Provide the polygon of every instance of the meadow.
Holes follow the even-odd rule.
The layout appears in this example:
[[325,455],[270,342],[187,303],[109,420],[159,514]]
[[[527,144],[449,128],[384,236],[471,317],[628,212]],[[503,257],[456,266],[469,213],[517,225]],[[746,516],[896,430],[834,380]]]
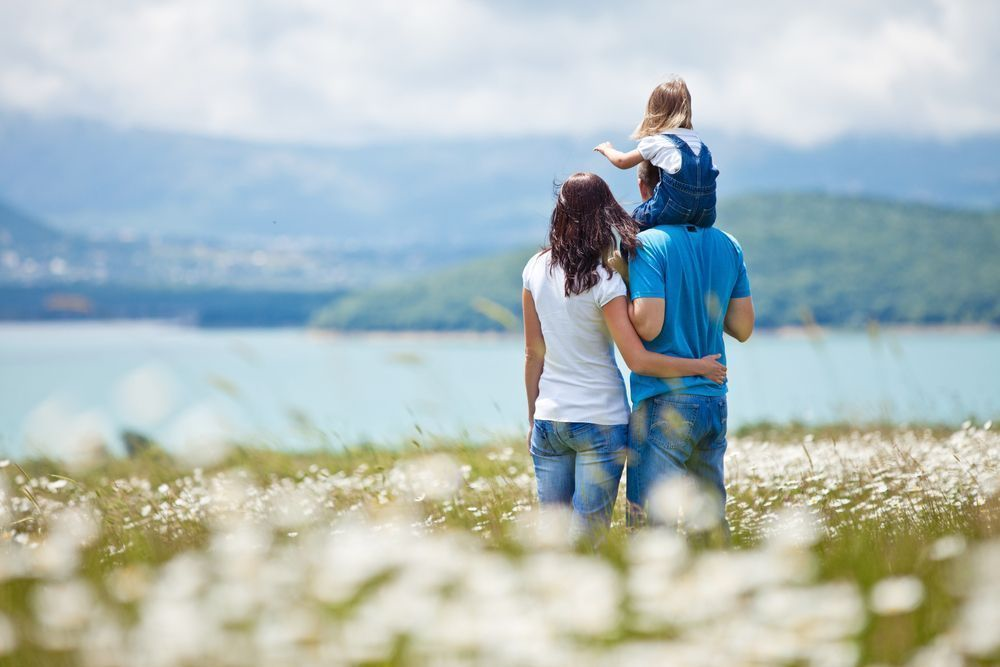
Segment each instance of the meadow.
[[1000,436],[989,422],[955,429],[758,427],[735,434],[727,456],[731,546],[718,548],[712,517],[698,489],[680,481],[657,492],[651,508],[663,525],[632,532],[625,527],[620,506],[609,536],[596,550],[567,543],[564,515],[538,512],[529,457],[522,441],[501,441],[477,448],[446,441],[433,446],[295,453],[228,447],[209,463],[178,460],[146,441],[134,440],[133,456],[70,461],[0,460],[0,664],[21,666],[364,665],[860,665],[950,666],[1000,664]]

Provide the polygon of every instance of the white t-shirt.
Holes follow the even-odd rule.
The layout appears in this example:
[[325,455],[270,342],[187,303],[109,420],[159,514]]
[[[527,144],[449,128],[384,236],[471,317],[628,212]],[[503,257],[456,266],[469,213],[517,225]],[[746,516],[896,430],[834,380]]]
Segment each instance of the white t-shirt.
[[524,288],[532,294],[546,346],[543,371],[539,383],[539,393],[535,406],[535,418],[550,421],[618,425],[628,423],[629,413],[623,377],[615,361],[611,338],[604,321],[602,307],[615,298],[626,295],[626,285],[617,273],[598,268],[600,279],[595,287],[579,295],[565,296],[565,273],[560,267],[551,265],[551,252],[541,252],[529,260],[522,274]]
[[[681,152],[672,142],[661,134],[641,138],[638,143],[638,149],[643,158],[670,174],[675,174],[680,170],[682,162]],[[683,140],[691,149],[696,156],[700,154],[703,144],[695,131],[683,128],[676,128],[667,132]]]

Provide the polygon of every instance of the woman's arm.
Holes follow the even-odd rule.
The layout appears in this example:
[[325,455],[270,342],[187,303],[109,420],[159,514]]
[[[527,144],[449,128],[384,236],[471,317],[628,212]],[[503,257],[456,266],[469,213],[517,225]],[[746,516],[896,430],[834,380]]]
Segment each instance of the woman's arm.
[[625,153],[614,148],[610,142],[604,142],[595,147],[593,150],[602,153],[612,164],[621,169],[628,169],[634,167],[643,161],[643,157],[638,149]]
[[533,427],[536,400],[539,392],[538,385],[543,368],[545,352],[545,344],[540,323],[531,293],[527,290],[522,290],[522,300],[525,342],[525,386],[527,398],[529,428]]
[[726,380],[726,367],[718,362],[719,354],[708,355],[699,359],[691,359],[669,356],[651,352],[645,349],[629,318],[627,297],[620,296],[613,299],[603,307],[604,318],[611,334],[626,363],[633,372],[648,376],[666,378],[702,375],[719,385]]

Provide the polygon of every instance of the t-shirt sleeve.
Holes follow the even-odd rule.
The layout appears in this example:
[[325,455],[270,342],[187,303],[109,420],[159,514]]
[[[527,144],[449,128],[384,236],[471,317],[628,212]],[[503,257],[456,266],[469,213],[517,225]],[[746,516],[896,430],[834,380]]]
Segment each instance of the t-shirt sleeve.
[[744,256],[741,248],[737,245],[737,257],[738,265],[737,278],[730,298],[742,298],[751,296],[750,283]]
[[610,271],[611,276],[606,278],[605,269],[599,267],[598,271],[602,278],[595,287],[593,291],[596,302],[602,308],[615,298],[627,295],[627,290],[624,282],[621,276],[615,271]]
[[637,147],[644,160],[652,160],[653,158],[662,146],[662,140],[657,136],[648,136],[640,139]]
[[643,242],[629,261],[629,271],[631,294],[631,299],[644,298],[665,298],[665,286],[664,279],[666,266],[661,266],[662,254],[655,251],[652,244],[648,242]]
[[522,284],[523,288],[531,293],[530,280],[532,271],[534,264],[537,259],[537,255],[536,255],[529,259],[522,272]]
[[643,158],[649,161],[655,166],[672,174],[678,173],[682,165],[681,153],[673,143],[661,135],[656,135],[641,138],[638,143],[638,149]]

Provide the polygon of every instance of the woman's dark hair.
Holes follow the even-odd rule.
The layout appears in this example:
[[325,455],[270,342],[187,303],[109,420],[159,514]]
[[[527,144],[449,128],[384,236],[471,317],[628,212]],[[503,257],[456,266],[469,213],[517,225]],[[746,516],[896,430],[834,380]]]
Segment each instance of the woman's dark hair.
[[638,225],[616,201],[605,181],[594,173],[575,173],[566,180],[559,189],[557,202],[552,213],[549,236],[549,248],[552,254],[552,263],[561,267],[565,273],[565,296],[584,293],[599,282],[598,267],[611,272],[604,261],[615,245],[614,229],[618,235],[623,256],[637,249]]

